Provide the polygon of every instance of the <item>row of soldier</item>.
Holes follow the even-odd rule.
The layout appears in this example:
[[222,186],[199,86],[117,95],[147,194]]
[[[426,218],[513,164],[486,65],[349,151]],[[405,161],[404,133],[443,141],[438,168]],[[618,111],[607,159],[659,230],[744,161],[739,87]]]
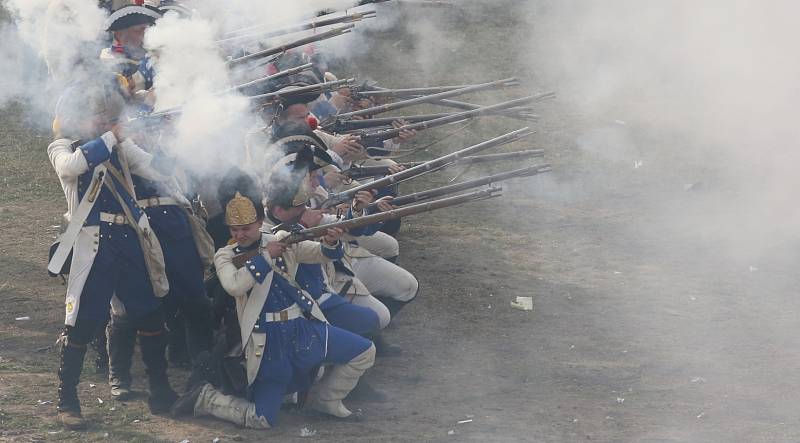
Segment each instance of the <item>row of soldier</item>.
[[[112,43],[98,55],[108,68],[72,84],[58,101],[53,129],[57,138],[47,150],[67,199],[66,229],[52,249],[48,269],[54,274],[68,274],[65,329],[61,337],[58,398],[58,419],[69,428],[84,428],[77,388],[88,344],[100,342],[101,367],[107,357],[111,396],[121,400],[131,397],[131,360],[137,340],[149,383],[148,405],[154,414],[211,415],[253,429],[275,426],[281,406],[286,402],[343,419],[354,415],[342,402],[355,388],[367,398],[382,399],[384,394],[358,381],[378,356],[399,356],[401,349],[386,342],[380,331],[418,294],[418,280],[396,263],[400,247],[390,234],[396,227],[375,224],[349,230],[330,228],[316,241],[286,242],[291,231],[364,216],[370,208],[390,210],[393,189],[357,192],[353,200],[329,210],[318,207],[331,193],[353,184],[340,173],[354,163],[370,159],[356,137],[334,135],[315,128],[314,119],[369,105],[351,99],[345,89],[332,94],[289,94],[264,114],[264,126],[245,148],[248,162],[225,173],[224,179],[209,186],[179,180],[166,151],[150,146],[148,134],[126,124],[125,108],[153,109],[155,73],[142,46],[144,32],[160,18],[165,10],[148,4],[126,4],[113,7],[107,23]],[[185,344],[192,371],[180,397],[167,377],[167,342],[177,356]],[[265,85],[271,91],[290,90],[335,78],[317,58],[312,71]],[[414,130],[404,130],[378,148],[387,150],[414,137]],[[391,161],[374,162],[398,169]],[[206,210],[201,201],[216,202]]]

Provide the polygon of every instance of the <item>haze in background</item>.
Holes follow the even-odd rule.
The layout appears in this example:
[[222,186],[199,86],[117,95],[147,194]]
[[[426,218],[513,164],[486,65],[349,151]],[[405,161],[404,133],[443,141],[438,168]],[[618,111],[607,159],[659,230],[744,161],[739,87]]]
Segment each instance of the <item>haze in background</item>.
[[[703,198],[705,206],[703,219],[681,218],[686,214],[664,213],[699,239],[712,237],[724,243],[732,255],[754,258],[767,254],[770,248],[800,239],[800,211],[795,200],[800,178],[795,169],[800,159],[796,114],[800,96],[800,60],[794,54],[800,31],[794,20],[800,12],[800,3],[789,1],[756,2],[740,0],[645,2],[622,0],[595,2],[568,0],[527,2],[527,13],[531,32],[527,40],[543,58],[526,61],[543,81],[559,91],[559,100],[587,124],[575,132],[575,142],[583,153],[601,159],[614,167],[629,170],[637,167],[636,173],[663,176],[666,185],[679,192],[685,189],[702,193],[701,197],[688,194],[679,198]],[[611,184],[616,179],[610,173],[606,180]]]

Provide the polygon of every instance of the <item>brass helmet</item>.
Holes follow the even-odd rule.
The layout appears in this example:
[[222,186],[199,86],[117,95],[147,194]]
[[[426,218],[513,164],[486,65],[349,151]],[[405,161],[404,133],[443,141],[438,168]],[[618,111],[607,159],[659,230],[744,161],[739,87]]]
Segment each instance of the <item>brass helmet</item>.
[[257,222],[259,218],[256,206],[250,198],[243,196],[240,192],[236,192],[235,196],[227,203],[225,213],[225,223],[229,226],[242,226],[251,224]]

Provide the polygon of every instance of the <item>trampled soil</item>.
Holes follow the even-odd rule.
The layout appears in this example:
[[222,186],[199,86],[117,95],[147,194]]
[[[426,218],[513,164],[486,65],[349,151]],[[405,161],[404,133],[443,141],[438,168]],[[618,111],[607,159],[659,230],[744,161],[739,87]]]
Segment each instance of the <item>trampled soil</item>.
[[[400,234],[402,264],[421,281],[421,296],[395,319],[384,335],[404,348],[403,357],[380,359],[366,377],[392,399],[386,403],[350,403],[363,411],[363,421],[355,423],[285,414],[277,430],[251,432],[207,417],[178,421],[148,414],[143,396],[122,405],[111,400],[104,380],[93,372],[89,351],[80,390],[84,413],[93,423],[86,433],[67,432],[54,423],[57,361],[52,347],[62,323],[64,285],[45,275],[45,253],[64,208],[63,197],[44,153],[50,136],[26,130],[18,107],[4,112],[0,140],[0,441],[265,441],[644,441],[648,442],[739,441],[796,441],[800,436],[800,411],[794,390],[800,381],[800,354],[795,326],[798,309],[795,245],[778,245],[756,263],[732,257],[712,229],[692,225],[692,220],[706,219],[715,194],[685,190],[695,171],[659,168],[655,156],[638,169],[630,162],[612,162],[578,151],[576,141],[588,125],[579,109],[558,102],[542,105],[533,142],[516,147],[544,147],[555,170],[544,177],[519,180],[509,185],[503,198],[407,219]],[[449,39],[459,39],[434,66],[421,66],[416,49],[425,43],[397,28],[373,35],[372,48],[393,56],[359,57],[356,66],[387,85],[451,84],[520,75],[531,91],[558,89],[558,85],[537,83],[536,69],[516,62],[519,51],[533,49],[505,38],[508,26],[526,26],[525,21],[477,20],[433,11],[425,16]],[[449,152],[479,138],[519,127],[516,121],[476,124],[436,146],[437,152]],[[533,296],[536,308],[526,313],[509,306],[516,296]],[[419,189],[451,179],[457,172],[448,171],[423,183],[410,183],[404,190]],[[139,359],[135,364],[136,389],[146,389]],[[465,59],[482,67],[471,72],[454,64]],[[685,224],[669,223],[675,213],[685,214]],[[182,370],[170,369],[176,382],[187,375]],[[303,428],[315,435],[301,439]],[[469,176],[491,170],[474,169]]]

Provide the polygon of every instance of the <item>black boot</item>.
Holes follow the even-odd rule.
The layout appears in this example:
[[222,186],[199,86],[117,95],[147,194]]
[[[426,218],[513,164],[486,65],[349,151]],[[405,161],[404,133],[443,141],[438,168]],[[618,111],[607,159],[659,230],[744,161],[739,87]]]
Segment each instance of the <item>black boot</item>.
[[376,348],[376,355],[380,357],[396,357],[402,355],[402,350],[399,346],[388,343],[383,336],[381,331],[378,331],[371,334],[366,335],[365,337],[371,340],[374,344]]
[[178,396],[170,385],[167,374],[167,361],[165,357],[166,345],[165,331],[162,330],[157,332],[140,332],[139,336],[142,358],[146,367],[150,390],[150,395],[148,399],[148,405],[152,414],[163,414],[168,412],[173,403],[177,400]]
[[134,351],[136,336],[136,331],[125,317],[113,316],[106,329],[109,360],[109,384],[111,388],[111,397],[121,401],[131,398],[131,387],[132,379],[131,374],[132,358]]
[[185,325],[185,336],[188,352],[193,361],[201,352],[210,352],[212,347],[213,337],[213,320],[210,302],[206,297],[198,297],[186,301],[181,307]]
[[167,336],[167,359],[172,367],[187,369],[191,367],[191,361],[187,347],[187,343],[185,319],[180,313],[167,320],[168,331]]
[[61,340],[63,341],[60,351],[60,366],[58,372],[59,381],[58,392],[58,420],[65,426],[71,429],[81,429],[85,428],[86,424],[81,414],[81,409],[77,393],[77,386],[79,382],[84,359],[86,351],[86,345],[79,345],[71,344],[66,336],[66,331]]
[[187,393],[191,391],[196,387],[209,383],[214,384],[217,378],[216,371],[213,363],[212,354],[207,351],[203,351],[196,356],[192,365],[192,370],[186,381],[183,393]]
[[109,356],[107,350],[107,344],[105,328],[102,328],[92,341],[91,344],[96,353],[95,362],[95,369],[97,374],[107,375],[109,370]]
[[362,377],[351,392],[347,395],[346,399],[354,401],[373,402],[383,403],[388,401],[388,396],[383,392],[374,388]]
[[387,307],[389,311],[392,318],[394,318],[398,312],[404,308],[407,304],[414,300],[412,299],[407,302],[399,301],[391,298],[383,297],[376,297],[380,301]]

